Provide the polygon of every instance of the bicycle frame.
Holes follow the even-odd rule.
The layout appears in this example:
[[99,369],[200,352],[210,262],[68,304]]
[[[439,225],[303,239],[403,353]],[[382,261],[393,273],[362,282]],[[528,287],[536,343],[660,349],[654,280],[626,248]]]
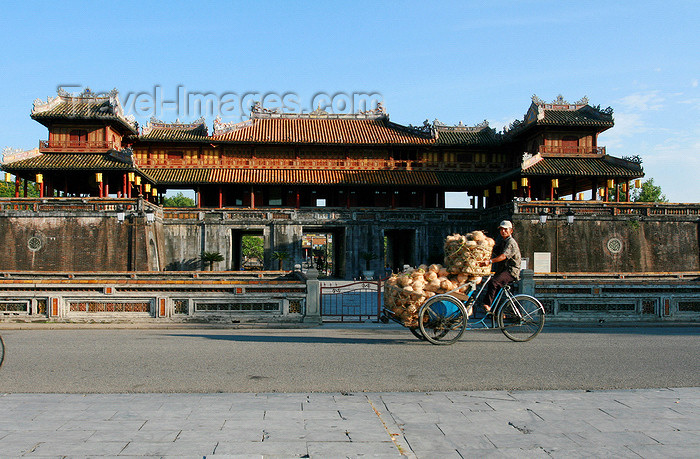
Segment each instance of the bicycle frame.
[[[466,330],[476,330],[493,329],[498,328],[496,318],[508,300],[514,298],[510,291],[510,287],[507,285],[498,290],[493,302],[492,314],[486,314],[480,318],[468,318],[467,323]],[[467,310],[473,309],[477,299],[480,297],[487,285],[492,279],[494,275],[489,275],[485,280],[476,294],[476,288],[473,288],[467,295],[467,300],[463,302]],[[457,290],[457,288],[445,294],[449,295]],[[520,312],[516,311],[521,319]]]

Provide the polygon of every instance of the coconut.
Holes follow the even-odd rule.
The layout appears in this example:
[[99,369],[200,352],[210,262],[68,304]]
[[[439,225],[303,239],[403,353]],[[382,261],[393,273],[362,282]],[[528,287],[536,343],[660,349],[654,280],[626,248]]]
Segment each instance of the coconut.
[[478,242],[482,241],[487,238],[486,237],[482,231],[477,231],[473,231],[471,234],[471,239],[474,241]]
[[438,278],[437,272],[433,271],[428,271],[425,275],[424,277],[427,282],[431,281]]
[[398,284],[403,287],[410,285],[412,282],[412,278],[408,276],[400,276],[398,280]]
[[440,287],[445,290],[448,291],[449,291],[455,288],[454,284],[450,281],[446,279],[445,280],[441,282]]
[[441,265],[437,264],[431,264],[429,268],[428,267],[429,271],[437,273],[442,267]]

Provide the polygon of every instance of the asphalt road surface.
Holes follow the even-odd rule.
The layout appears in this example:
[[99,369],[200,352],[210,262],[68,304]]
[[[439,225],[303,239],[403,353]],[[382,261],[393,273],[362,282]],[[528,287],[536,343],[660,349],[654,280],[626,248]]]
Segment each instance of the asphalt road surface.
[[405,328],[390,324],[371,326],[327,326],[305,329],[113,329],[109,328],[0,330],[6,345],[6,359],[0,370],[0,392],[117,393],[148,392],[178,393],[185,392],[362,392],[482,390],[603,389],[679,387],[700,386],[700,327],[578,327],[548,326],[533,342],[512,343],[498,331],[467,332],[458,343],[448,346],[437,346],[417,340]]

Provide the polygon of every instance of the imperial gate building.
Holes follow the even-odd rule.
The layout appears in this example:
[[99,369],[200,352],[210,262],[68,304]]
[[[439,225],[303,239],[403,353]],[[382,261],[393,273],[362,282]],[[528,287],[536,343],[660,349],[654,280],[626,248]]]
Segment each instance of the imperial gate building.
[[[671,260],[687,260],[679,271],[700,271],[696,205],[654,205],[628,202],[632,187],[644,174],[638,157],[612,157],[598,141],[599,134],[614,126],[612,109],[591,106],[585,98],[571,104],[560,97],[549,103],[534,97],[524,117],[499,133],[485,122],[472,126],[448,126],[436,120],[417,127],[393,123],[380,103],[374,110],[355,114],[332,114],[319,110],[305,114],[280,113],[255,104],[246,122],[228,123],[215,119],[211,131],[203,118],[192,122],[166,123],[153,118],[143,128],[123,112],[117,92],[69,94],[61,90],[52,98],[35,101],[30,117],[48,128],[48,137],[34,150],[5,155],[2,168],[14,183],[15,197],[2,200],[0,232],[5,270],[98,272],[189,271],[200,269],[203,252],[220,252],[225,259],[216,266],[221,271],[240,271],[246,267],[242,247],[245,236],[260,236],[264,242],[263,270],[279,269],[273,254],[285,251],[288,256],[280,266],[284,271],[309,262],[307,241],[323,238],[327,257],[323,273],[335,279],[358,279],[366,269],[365,253],[370,253],[369,267],[379,278],[389,269],[442,261],[444,236],[480,229],[493,234],[502,218],[512,218],[528,267],[543,273],[572,272],[598,273],[667,271]],[[161,205],[168,190],[193,190],[195,207],[168,208]],[[445,198],[447,192],[464,192],[468,197],[463,209],[446,209]],[[37,187],[39,198],[28,198],[28,187]]]

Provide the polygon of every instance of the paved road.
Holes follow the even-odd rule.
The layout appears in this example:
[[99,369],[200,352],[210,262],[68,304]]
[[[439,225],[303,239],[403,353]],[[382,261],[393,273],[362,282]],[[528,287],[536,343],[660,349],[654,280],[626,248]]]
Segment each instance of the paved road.
[[390,324],[364,327],[329,326],[307,329],[94,329],[58,329],[0,330],[8,348],[5,363],[0,370],[0,392],[19,393],[184,393],[349,392],[592,389],[659,388],[666,387],[700,387],[700,327],[610,327],[588,328],[550,326],[531,343],[512,343],[497,331],[472,332],[452,346],[435,346],[416,340],[406,329]]
[[680,388],[663,390],[494,392],[237,394],[10,394],[0,396],[0,450],[2,457],[203,457],[280,458],[301,457],[322,458],[361,457],[434,459],[475,457],[552,458],[592,457],[629,458],[696,458],[700,449],[700,388]]

